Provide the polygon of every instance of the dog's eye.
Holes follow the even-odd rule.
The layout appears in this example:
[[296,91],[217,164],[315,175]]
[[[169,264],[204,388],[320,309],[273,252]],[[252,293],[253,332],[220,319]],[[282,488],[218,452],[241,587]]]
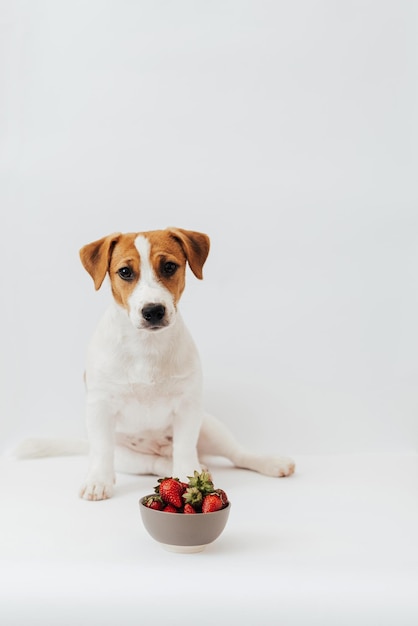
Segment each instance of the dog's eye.
[[164,262],[162,266],[162,271],[163,275],[168,276],[172,276],[176,271],[178,267],[176,263],[172,262]]
[[117,271],[118,275],[124,280],[129,281],[133,279],[134,277],[134,273],[131,268],[127,267],[123,267]]

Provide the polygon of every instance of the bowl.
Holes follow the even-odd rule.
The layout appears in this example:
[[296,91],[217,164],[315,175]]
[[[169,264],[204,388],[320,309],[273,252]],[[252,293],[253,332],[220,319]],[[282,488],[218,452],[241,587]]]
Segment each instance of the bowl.
[[145,497],[138,502],[143,523],[150,536],[159,543],[168,551],[183,553],[193,553],[203,551],[207,545],[215,541],[223,532],[229,516],[231,506],[229,502],[222,510],[210,513],[198,513],[194,514],[172,513],[151,509],[144,504]]

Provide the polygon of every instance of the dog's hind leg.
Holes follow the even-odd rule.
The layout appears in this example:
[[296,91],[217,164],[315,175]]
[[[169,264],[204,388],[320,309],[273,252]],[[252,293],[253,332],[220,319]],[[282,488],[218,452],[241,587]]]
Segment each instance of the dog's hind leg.
[[261,455],[250,452],[237,441],[227,427],[217,419],[209,414],[205,414],[198,442],[198,450],[199,454],[225,457],[231,461],[237,467],[252,470],[266,475],[280,477],[289,476],[294,473],[295,465],[292,459],[281,456]]
[[127,447],[118,445],[115,450],[115,471],[128,474],[145,475],[150,474],[163,477],[171,475],[172,469],[172,458],[151,454],[146,454],[135,451]]

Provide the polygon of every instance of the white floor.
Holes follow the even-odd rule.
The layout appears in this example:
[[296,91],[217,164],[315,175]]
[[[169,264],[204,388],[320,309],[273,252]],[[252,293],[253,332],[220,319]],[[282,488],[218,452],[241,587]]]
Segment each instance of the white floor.
[[232,505],[229,521],[223,535],[200,554],[172,554],[163,549],[147,535],[139,516],[138,499],[154,487],[155,477],[119,476],[116,495],[109,501],[93,503],[80,500],[76,494],[87,463],[82,457],[20,461],[3,457],[0,464],[0,623],[9,626],[48,626],[96,624],[103,626],[119,624],[228,624],[233,617],[239,625],[328,626],[416,626],[418,622],[418,455],[297,457],[297,473],[291,479],[273,479],[234,469],[218,460],[213,469],[215,484],[228,492]]

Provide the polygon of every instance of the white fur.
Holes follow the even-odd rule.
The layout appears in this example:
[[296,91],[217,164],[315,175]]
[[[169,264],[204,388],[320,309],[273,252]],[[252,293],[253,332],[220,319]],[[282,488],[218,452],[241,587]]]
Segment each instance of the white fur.
[[146,237],[139,235],[135,241],[135,246],[139,253],[141,260],[141,278],[135,289],[129,299],[129,316],[134,327],[140,329],[147,328],[142,316],[141,311],[144,305],[152,303],[158,303],[164,305],[166,309],[165,323],[168,325],[172,322],[175,314],[175,308],[171,292],[167,289],[157,280],[149,259],[150,255],[150,242]]

